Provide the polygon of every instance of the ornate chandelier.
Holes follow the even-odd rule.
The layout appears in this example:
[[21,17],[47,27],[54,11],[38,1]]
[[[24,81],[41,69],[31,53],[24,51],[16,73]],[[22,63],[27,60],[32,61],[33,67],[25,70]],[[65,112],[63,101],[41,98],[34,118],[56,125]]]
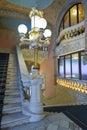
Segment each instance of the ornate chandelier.
[[35,57],[33,58],[35,58],[35,62],[34,67],[36,69],[38,69],[38,50],[40,49],[44,50],[44,48],[48,48],[48,47],[50,43],[51,31],[48,29],[46,29],[47,23],[46,19],[44,18],[43,17],[43,12],[38,10],[35,8],[33,8],[29,15],[31,19],[31,29],[28,34],[28,38],[26,35],[27,31],[27,27],[26,26],[22,24],[18,26],[18,30],[21,35],[21,37],[20,42],[21,40],[20,46],[24,45],[28,45],[26,46],[30,49],[34,49],[35,53]]

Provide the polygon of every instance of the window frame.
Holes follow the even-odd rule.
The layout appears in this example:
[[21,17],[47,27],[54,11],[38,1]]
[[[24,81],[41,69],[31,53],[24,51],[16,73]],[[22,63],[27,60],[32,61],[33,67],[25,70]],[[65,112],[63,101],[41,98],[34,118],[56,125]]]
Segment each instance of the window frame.
[[[63,78],[69,79],[73,79],[86,80],[82,78],[82,74],[81,65],[82,65],[81,60],[81,56],[85,55],[85,52],[84,51],[80,51],[78,52],[77,52],[69,54],[62,56],[60,56],[58,60],[58,77]],[[72,55],[77,53],[78,55],[78,77],[74,77],[76,78],[72,77],[73,72],[72,74]],[[66,72],[65,67],[66,69],[65,65],[65,61],[66,57],[65,59],[66,56],[70,56],[70,63],[71,73],[70,71],[71,75],[70,77],[66,77]],[[64,77],[60,77],[60,72],[59,74],[60,69],[59,71],[60,66],[59,68],[60,62],[60,58],[62,57],[64,60]],[[83,53],[83,54],[82,55],[82,53]],[[86,53],[86,55],[87,55],[87,54]]]
[[[81,3],[77,3],[75,4],[69,8],[65,14],[64,15],[60,23],[59,30],[58,32],[60,33],[61,32],[60,27],[61,27],[61,23],[63,23],[63,29],[65,29],[64,24],[64,19],[67,13],[69,12],[69,26],[67,27],[74,26],[72,25],[71,24],[71,20],[70,9],[74,7],[75,6],[76,6],[77,12],[77,16],[76,20],[77,18],[76,22],[77,20],[76,24],[80,23],[79,14],[79,4],[80,4],[84,5]],[[84,14],[84,19],[85,17],[85,12]],[[83,8],[84,8],[84,7],[83,6]],[[83,9],[83,11],[84,11],[84,10]],[[81,22],[82,22],[82,21],[81,20]]]

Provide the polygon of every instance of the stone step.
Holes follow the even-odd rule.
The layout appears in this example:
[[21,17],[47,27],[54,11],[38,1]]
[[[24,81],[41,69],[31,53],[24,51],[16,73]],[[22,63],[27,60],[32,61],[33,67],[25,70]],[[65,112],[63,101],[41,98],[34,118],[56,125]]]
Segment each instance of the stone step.
[[9,65],[6,65],[0,64],[0,68],[3,67],[7,67]]
[[18,73],[18,72],[11,71],[10,73],[8,70],[7,74],[7,78],[13,78],[9,75],[13,75],[16,79],[17,77],[14,76],[19,74]]
[[15,103],[17,104],[12,104],[4,105],[3,110],[2,114],[3,112],[3,115],[8,114],[15,113],[16,112],[20,112],[22,108],[21,103]]
[[10,81],[8,80],[13,81],[16,80],[14,81],[19,81],[18,78],[19,77],[14,76],[10,76],[8,77],[7,77],[6,81]]
[[7,71],[8,74],[13,73],[13,74],[17,74],[18,73],[18,69],[14,68],[10,69],[12,68],[8,68]]
[[8,94],[10,95],[5,95],[5,98],[8,99],[16,98],[20,98],[20,95],[18,94],[12,95]]
[[8,66],[8,69],[16,69],[17,71],[17,66],[15,65],[16,66],[11,65],[13,66]]
[[6,83],[7,84],[19,84],[17,82],[19,81],[10,81],[9,79],[9,83],[7,80]]
[[12,82],[10,83],[15,82],[13,83],[18,82],[18,79],[14,78],[15,79],[9,79],[1,78],[0,80],[1,82],[5,82],[6,80],[7,83]]
[[7,83],[6,84],[6,88],[8,89],[13,88],[11,89],[15,88],[19,88],[18,85],[19,84],[15,82],[11,83],[13,82],[9,83],[11,82]]
[[[16,61],[13,61],[11,62],[9,61],[10,63],[8,63],[8,67],[16,67],[17,65]],[[13,62],[13,63],[12,63]]]
[[20,103],[21,101],[21,99],[19,98],[11,98],[9,99],[8,97],[8,100],[6,96],[4,99],[4,104],[8,104],[13,103],[11,104],[16,103]]
[[[4,73],[8,73],[9,74],[14,73],[15,74],[19,72],[17,70],[13,70],[9,69],[8,70],[4,70]],[[0,68],[0,72],[3,72],[2,68],[1,70]]]
[[0,83],[0,86],[4,86],[6,84],[4,83]]
[[5,89],[1,88],[3,89],[0,89],[0,93],[4,93]]
[[7,73],[8,74],[13,74],[11,73],[16,74],[18,73],[18,70],[15,69],[17,68],[13,69],[15,68],[11,69],[8,68]]
[[4,95],[0,95],[0,101],[2,101],[4,97]]
[[10,77],[18,76],[18,74],[16,73],[8,73],[7,76]]
[[16,64],[16,61],[18,60],[14,59],[16,57],[13,57],[9,59],[9,64],[13,64],[11,65]]
[[12,84],[6,84],[6,89],[9,89],[7,90],[12,89],[19,89],[18,84],[13,85],[15,84],[11,85]]
[[[7,75],[6,83],[3,83],[6,85],[5,90],[4,104],[2,113],[1,128],[5,128],[13,126],[18,125],[29,122],[29,116],[27,116],[23,115],[21,109],[22,111],[22,108],[20,94],[18,83],[18,72],[17,67],[16,60],[12,59],[15,58],[13,57],[10,59],[9,57],[9,61]],[[15,64],[13,63],[15,60]]]
[[6,87],[6,92],[11,92],[9,91],[15,92],[19,92],[19,88],[17,86],[15,87],[9,86],[11,87]]
[[19,88],[18,85],[14,85],[6,84],[6,89],[12,89],[15,88],[13,89]]
[[21,112],[16,112],[18,113],[15,113],[3,116],[2,119],[1,124],[1,128],[5,128],[12,127],[18,125],[25,124],[23,123],[28,123],[29,122],[29,118],[31,117],[23,115]]
[[7,79],[6,81],[6,85],[11,84],[16,84],[17,85],[19,81],[15,79]]
[[5,86],[18,86],[18,83],[14,82],[16,83],[12,82],[14,83],[10,82],[12,83],[9,82],[5,84],[7,85]]
[[9,100],[7,99],[19,98],[20,98],[20,94],[11,95],[9,94],[10,95],[5,95],[5,98],[4,95],[0,95],[0,100],[4,99],[2,98]]
[[16,71],[9,71],[8,69],[7,74],[10,75],[15,75],[13,76],[17,75],[18,72]]
[[19,90],[13,90],[15,89],[11,90],[5,90],[5,96],[9,96],[13,95],[17,96],[15,95],[20,95],[19,92]]
[[[9,77],[9,79],[11,79],[15,78],[15,76],[11,76],[7,76],[7,79]],[[16,78],[17,77],[19,76],[16,76]]]

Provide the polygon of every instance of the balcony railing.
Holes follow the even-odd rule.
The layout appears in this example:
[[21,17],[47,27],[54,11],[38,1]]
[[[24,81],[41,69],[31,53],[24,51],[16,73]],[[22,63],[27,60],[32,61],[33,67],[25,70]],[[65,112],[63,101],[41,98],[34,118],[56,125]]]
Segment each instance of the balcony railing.
[[60,43],[63,41],[69,40],[75,38],[75,37],[79,37],[79,36],[83,35],[83,34],[85,31],[84,21],[80,23],[78,23],[78,24],[67,28],[62,31],[61,32],[58,37],[56,41],[58,46],[59,44]]

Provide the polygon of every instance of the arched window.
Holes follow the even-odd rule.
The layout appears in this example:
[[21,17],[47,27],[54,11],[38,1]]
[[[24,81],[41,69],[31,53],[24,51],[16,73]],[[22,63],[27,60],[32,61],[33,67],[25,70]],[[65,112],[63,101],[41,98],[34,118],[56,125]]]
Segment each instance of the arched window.
[[84,9],[83,4],[79,3],[80,4],[77,4],[71,7],[65,14],[60,24],[59,31],[59,33],[64,29],[68,27],[72,26],[79,23],[83,21],[85,16],[84,13]]

